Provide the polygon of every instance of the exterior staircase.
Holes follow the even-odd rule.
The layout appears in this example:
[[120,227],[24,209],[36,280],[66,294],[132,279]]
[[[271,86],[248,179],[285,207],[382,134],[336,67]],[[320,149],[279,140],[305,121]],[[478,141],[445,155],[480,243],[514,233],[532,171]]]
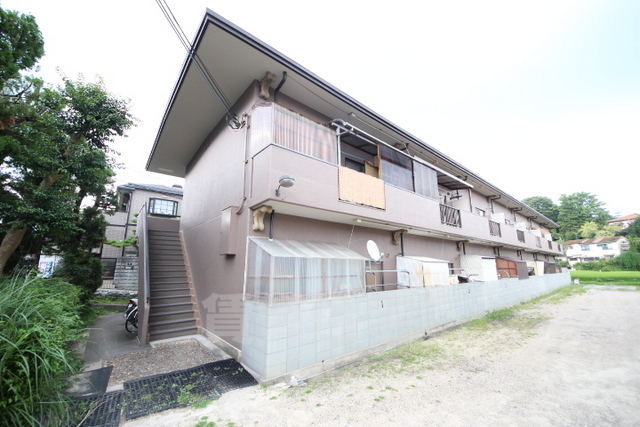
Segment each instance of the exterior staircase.
[[190,284],[178,230],[154,229],[148,228],[150,298],[149,321],[149,340],[153,341],[200,333],[201,329],[195,294]]

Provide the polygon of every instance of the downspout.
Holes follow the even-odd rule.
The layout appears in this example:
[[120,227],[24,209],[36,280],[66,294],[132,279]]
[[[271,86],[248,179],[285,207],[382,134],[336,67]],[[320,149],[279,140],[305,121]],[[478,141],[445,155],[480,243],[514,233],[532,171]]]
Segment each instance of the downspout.
[[[247,154],[248,150],[247,147],[249,143],[248,138],[249,138],[247,128],[248,130],[248,126],[245,126],[244,129],[245,135],[244,152],[243,159],[244,163],[243,168],[243,196],[242,201],[240,207],[236,213],[238,215],[242,214],[244,209],[247,198],[247,188],[246,190],[247,182],[247,166],[249,162],[247,158]],[[248,113],[244,113],[242,117],[248,117]]]
[[270,220],[269,239],[271,241],[273,241],[274,230],[275,220],[275,210],[272,210],[270,214]]
[[282,79],[274,91],[274,102],[276,102],[277,104],[278,99],[278,95],[280,90],[286,81],[287,79],[287,72],[285,71],[283,71]]

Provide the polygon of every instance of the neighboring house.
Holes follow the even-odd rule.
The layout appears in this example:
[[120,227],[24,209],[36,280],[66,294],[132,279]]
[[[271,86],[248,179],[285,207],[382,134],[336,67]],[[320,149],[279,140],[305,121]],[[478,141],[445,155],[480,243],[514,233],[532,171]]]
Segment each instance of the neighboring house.
[[629,250],[629,240],[622,236],[609,237],[592,239],[580,239],[568,241],[563,243],[566,258],[570,265],[578,263],[610,259],[618,256],[623,252]]
[[628,215],[609,220],[607,221],[607,225],[614,226],[620,226],[624,229],[628,227],[640,216],[639,214],[631,214],[629,215]]
[[[186,60],[147,164],[147,170],[186,178],[186,189],[179,231],[201,332],[240,360],[261,381],[272,381],[294,374],[304,377],[452,325],[495,309],[517,303],[570,283],[569,275],[556,267],[553,260],[563,252],[548,230],[557,224],[361,104],[254,37],[208,10],[193,43],[197,64]],[[154,312],[154,291],[143,299],[141,316],[162,317],[162,312]],[[326,55],[329,61],[345,62],[339,53]],[[140,338],[143,343],[148,339],[143,319]],[[149,233],[162,222],[149,219]],[[224,96],[213,94],[213,87],[223,88]],[[150,249],[151,267],[158,249]],[[210,74],[217,84],[204,80]],[[384,84],[371,89],[385,90]]]
[[[181,213],[181,206],[183,190],[180,186],[169,187],[160,185],[127,183],[129,184],[117,186],[118,198],[118,206],[114,214],[105,216],[109,224],[106,231],[106,239],[120,241],[136,235],[137,215],[145,204],[150,215],[169,218],[179,218]],[[100,249],[100,256],[103,262],[103,288],[111,288],[129,290],[138,290],[138,254],[136,248],[132,246],[118,247],[105,244]]]

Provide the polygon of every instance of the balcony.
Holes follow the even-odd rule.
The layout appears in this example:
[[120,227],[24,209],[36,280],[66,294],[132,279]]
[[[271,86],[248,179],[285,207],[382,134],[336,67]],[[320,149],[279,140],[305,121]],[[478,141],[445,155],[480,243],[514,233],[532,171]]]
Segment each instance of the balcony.
[[490,234],[491,236],[500,237],[502,236],[501,229],[501,224],[497,222],[489,220],[489,224]]
[[444,224],[455,227],[462,227],[460,212],[460,210],[446,205],[440,204],[440,216],[442,224]]
[[[492,245],[509,246],[523,250],[539,251],[541,241],[530,237],[525,240],[525,233],[533,235],[530,231],[522,230],[465,210],[464,205],[455,207],[439,201],[438,188],[463,189],[466,184],[415,157],[410,157],[372,137],[368,139],[350,128],[340,127],[334,130],[277,107],[271,108],[259,107],[260,113],[254,112],[248,150],[252,160],[250,206],[257,207],[267,203],[280,213],[346,224],[361,223],[365,226],[383,229],[411,229],[412,233],[453,240],[471,240]],[[293,175],[297,181],[295,187],[285,190],[282,197],[274,196],[275,187],[281,175]],[[560,254],[555,247],[548,252]]]

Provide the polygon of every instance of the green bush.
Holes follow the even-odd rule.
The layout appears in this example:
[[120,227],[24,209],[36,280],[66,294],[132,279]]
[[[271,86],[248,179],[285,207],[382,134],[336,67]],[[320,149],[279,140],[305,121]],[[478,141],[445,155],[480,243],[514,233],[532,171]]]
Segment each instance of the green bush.
[[603,271],[610,271],[619,270],[619,268],[611,263],[609,260],[600,260],[596,261],[592,261],[583,263],[578,263],[573,266],[577,270]]
[[82,251],[64,253],[61,266],[54,272],[54,276],[61,278],[75,285],[83,291],[80,295],[82,304],[88,303],[96,291],[102,284],[103,266],[100,258],[96,257],[89,253]]
[[75,286],[58,279],[43,279],[30,276],[19,278],[5,278],[0,283],[0,426],[40,426],[63,425],[72,414],[70,397],[64,394],[70,375],[79,371],[83,365],[79,359],[70,349],[69,343],[77,338],[82,327],[78,311],[80,290]]
[[621,269],[631,271],[636,271],[640,270],[640,253],[631,251],[628,251],[623,253],[619,256],[613,259],[616,265],[618,265]]

